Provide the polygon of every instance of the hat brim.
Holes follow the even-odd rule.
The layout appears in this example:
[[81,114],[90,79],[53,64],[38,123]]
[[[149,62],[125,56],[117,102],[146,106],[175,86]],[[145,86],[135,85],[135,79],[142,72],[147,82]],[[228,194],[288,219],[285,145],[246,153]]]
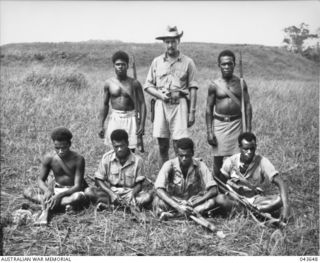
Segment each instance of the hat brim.
[[183,35],[183,31],[180,32],[182,33],[175,35],[167,35],[156,37],[155,39],[159,40],[170,39],[177,38],[181,38]]

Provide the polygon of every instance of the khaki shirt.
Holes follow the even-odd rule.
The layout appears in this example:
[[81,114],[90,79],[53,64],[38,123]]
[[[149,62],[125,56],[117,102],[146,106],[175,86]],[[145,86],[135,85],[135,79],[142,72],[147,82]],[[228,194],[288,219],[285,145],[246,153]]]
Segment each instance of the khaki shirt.
[[196,80],[196,68],[194,63],[192,59],[180,53],[178,57],[173,61],[169,60],[165,54],[162,55],[154,59],[149,70],[145,84],[144,89],[148,88],[153,87],[162,91],[165,93],[166,92],[177,90],[181,90],[184,94],[189,94],[189,89],[192,87],[197,88],[198,84]]
[[97,178],[108,182],[112,186],[118,187],[133,188],[136,184],[145,180],[144,168],[143,161],[141,157],[132,153],[130,153],[129,157],[125,164],[122,166],[120,162],[112,150],[104,155],[95,174],[95,178]]
[[242,164],[240,160],[240,153],[228,157],[224,160],[223,165],[220,171],[227,179],[232,179],[236,182],[238,178],[244,177],[252,186],[257,187],[261,187],[263,184],[268,185],[273,181],[274,176],[278,174],[278,172],[270,161],[266,157],[262,157],[259,164],[255,170],[253,170],[255,161],[256,159],[256,155],[243,175],[240,171],[240,167]]
[[182,174],[178,157],[177,157],[164,163],[159,173],[155,183],[155,189],[162,188],[166,190],[171,196],[178,197],[187,200],[192,196],[197,195],[202,192],[216,185],[211,173],[206,165],[201,161],[194,158],[192,164],[189,168],[186,178]]

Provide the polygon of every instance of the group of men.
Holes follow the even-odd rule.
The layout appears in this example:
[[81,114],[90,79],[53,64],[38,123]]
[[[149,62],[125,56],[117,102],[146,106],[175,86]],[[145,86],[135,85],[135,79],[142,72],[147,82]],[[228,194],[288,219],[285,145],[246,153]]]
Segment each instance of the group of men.
[[[61,206],[68,211],[87,202],[97,203],[98,208],[114,205],[153,208],[154,213],[162,220],[179,215],[187,216],[193,213],[205,215],[218,207],[224,211],[229,211],[238,205],[230,196],[220,192],[215,177],[227,184],[244,197],[259,211],[270,213],[281,209],[280,218],[285,221],[289,215],[289,209],[287,188],[280,176],[268,159],[255,153],[257,139],[251,131],[251,123],[252,111],[247,87],[245,81],[241,87],[240,79],[233,74],[236,63],[234,52],[223,50],[218,57],[218,64],[221,70],[221,77],[209,83],[208,90],[206,113],[207,140],[214,150],[214,165],[212,173],[202,160],[194,157],[194,144],[187,131],[195,122],[195,118],[198,83],[196,79],[196,68],[193,60],[180,52],[179,46],[182,35],[175,26],[168,26],[164,34],[155,39],[163,40],[166,52],[153,60],[143,89],[153,97],[153,135],[158,141],[160,158],[159,162],[160,170],[152,190],[145,190],[144,183],[148,176],[144,173],[144,160],[135,151],[137,144],[137,137],[143,135],[147,111],[142,85],[135,79],[128,76],[129,58],[128,54],[122,51],[116,52],[112,58],[116,76],[107,80],[104,87],[103,106],[100,115],[101,124],[99,136],[105,139],[105,143],[113,148],[103,156],[95,175],[95,186],[88,186],[84,179],[85,159],[70,149],[72,134],[68,129],[61,127],[54,130],[51,135],[55,150],[44,157],[38,183],[42,193],[27,189],[24,194],[27,198],[40,201],[51,210]],[[264,183],[272,183],[278,186],[280,194],[269,196],[265,195],[262,188]],[[246,130],[242,131],[240,99],[242,95],[244,99],[246,120]],[[175,158],[169,160],[170,137],[172,139]],[[47,179],[51,169],[55,176],[51,183]],[[105,121],[109,115],[108,122],[105,130]],[[111,105],[111,113],[109,114],[109,105]]]

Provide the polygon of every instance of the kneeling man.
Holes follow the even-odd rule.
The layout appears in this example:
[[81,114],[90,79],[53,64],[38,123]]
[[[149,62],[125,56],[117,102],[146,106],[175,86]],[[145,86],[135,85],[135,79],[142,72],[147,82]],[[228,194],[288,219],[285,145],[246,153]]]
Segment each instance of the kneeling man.
[[[44,157],[42,162],[40,174],[38,178],[39,191],[33,188],[29,188],[24,191],[24,196],[32,201],[44,204],[43,205],[43,212],[38,221],[37,224],[47,224],[47,219],[49,210],[53,210],[60,207],[65,207],[66,211],[67,211],[84,202],[86,198],[84,192],[85,188],[88,186],[84,179],[85,163],[84,157],[77,153],[70,150],[72,134],[69,130],[63,127],[55,128],[51,135],[55,151],[47,153]],[[54,176],[54,180],[47,180],[50,172],[51,170]]]
[[90,196],[91,201],[98,202],[98,206],[103,206],[103,204],[110,204],[128,206],[132,206],[130,205],[141,207],[145,206],[152,201],[152,195],[147,192],[141,191],[145,178],[143,161],[141,157],[132,153],[129,147],[128,133],[122,129],[117,129],[112,132],[110,137],[112,144],[114,150],[108,152],[103,156],[98,169],[95,174],[95,179],[97,187],[90,187],[86,193]]
[[199,159],[193,158],[194,152],[194,142],[189,138],[183,138],[177,141],[177,157],[164,163],[159,173],[154,187],[157,195],[154,199],[153,203],[153,207],[156,214],[162,221],[177,214],[184,215],[192,214],[195,209],[196,212],[203,213],[213,208],[218,203],[220,203],[220,198],[223,195],[218,195],[218,189],[216,183],[213,178],[211,173],[206,165]]
[[[255,154],[256,148],[256,136],[252,133],[246,132],[241,134],[238,138],[240,153],[234,155],[225,159],[219,177],[223,181],[229,185],[239,194],[247,198],[248,201],[260,211],[271,213],[281,208],[282,208],[280,219],[284,221],[287,221],[289,214],[288,195],[287,186],[281,178],[279,173],[268,159],[262,156]],[[280,194],[272,195],[265,195],[262,188],[270,183],[270,182],[275,184],[279,188]],[[231,200],[224,199],[228,202],[228,204],[224,203],[225,206],[230,207]]]

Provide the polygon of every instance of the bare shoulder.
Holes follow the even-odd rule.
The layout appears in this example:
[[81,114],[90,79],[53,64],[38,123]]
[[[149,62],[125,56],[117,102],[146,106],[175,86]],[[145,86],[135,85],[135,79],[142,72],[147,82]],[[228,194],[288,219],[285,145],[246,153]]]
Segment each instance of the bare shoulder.
[[209,80],[207,83],[208,91],[209,93],[214,92],[216,91],[217,87],[217,86],[214,80]]
[[132,82],[132,86],[140,88],[138,87],[141,87],[141,83],[137,80],[136,79],[132,79],[132,80],[131,84]]
[[76,160],[76,162],[80,164],[85,162],[85,158],[80,154],[74,151],[71,151],[72,155],[72,159]]
[[42,160],[42,164],[45,165],[51,165],[55,152],[48,152],[44,154]]
[[109,78],[105,81],[104,85],[104,89],[106,89],[110,87],[111,83],[115,81],[113,77],[110,78]]

